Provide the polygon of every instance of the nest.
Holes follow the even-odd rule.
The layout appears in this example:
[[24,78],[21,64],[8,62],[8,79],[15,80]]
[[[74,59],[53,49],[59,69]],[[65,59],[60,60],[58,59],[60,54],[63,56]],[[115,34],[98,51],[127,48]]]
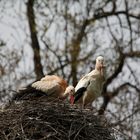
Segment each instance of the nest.
[[48,97],[44,98],[37,99],[24,101],[16,103],[12,103],[9,107],[2,112],[0,112],[0,139],[3,140],[114,140],[112,131],[104,121],[101,121],[100,117],[96,115],[93,115],[93,111],[85,110],[81,111],[80,109],[75,106],[72,106],[68,104],[68,103],[58,99],[51,99]]

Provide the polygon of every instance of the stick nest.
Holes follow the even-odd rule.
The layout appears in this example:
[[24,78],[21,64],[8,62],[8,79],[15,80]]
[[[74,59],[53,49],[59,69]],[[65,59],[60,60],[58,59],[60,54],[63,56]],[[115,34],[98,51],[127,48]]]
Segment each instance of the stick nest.
[[113,134],[112,130],[108,127],[107,123],[101,119],[102,117],[97,115],[93,115],[93,111],[88,110],[84,110],[82,111],[75,106],[76,105],[72,106],[70,105],[65,101],[64,101],[57,99],[51,99],[48,97],[44,98],[43,96],[43,98],[31,100],[28,100],[16,103],[12,103],[8,108],[0,112],[0,139],[3,140],[115,140],[112,134]]

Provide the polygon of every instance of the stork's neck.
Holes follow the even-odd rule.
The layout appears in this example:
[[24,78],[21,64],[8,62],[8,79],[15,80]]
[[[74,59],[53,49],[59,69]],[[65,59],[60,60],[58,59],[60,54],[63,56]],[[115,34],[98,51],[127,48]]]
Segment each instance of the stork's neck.
[[95,71],[96,70],[100,72],[101,76],[104,76],[105,72],[105,68],[102,67],[102,68],[98,65],[96,63],[95,67]]
[[102,69],[99,67],[100,66],[96,64],[95,66],[95,70],[100,71]]

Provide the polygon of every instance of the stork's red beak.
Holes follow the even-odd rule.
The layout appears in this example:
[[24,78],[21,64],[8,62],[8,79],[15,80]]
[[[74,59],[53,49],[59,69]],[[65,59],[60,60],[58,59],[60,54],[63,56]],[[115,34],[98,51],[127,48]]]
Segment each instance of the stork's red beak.
[[74,100],[74,96],[72,95],[70,95],[70,102],[73,106]]
[[104,68],[105,67],[104,63],[100,63],[100,68]]
[[102,68],[105,68],[107,66],[103,64],[102,63]]

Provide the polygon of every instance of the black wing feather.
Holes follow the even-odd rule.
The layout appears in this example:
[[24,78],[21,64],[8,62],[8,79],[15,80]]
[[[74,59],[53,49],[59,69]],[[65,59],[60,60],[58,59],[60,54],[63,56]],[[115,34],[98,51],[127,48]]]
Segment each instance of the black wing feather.
[[79,100],[80,97],[82,97],[87,88],[85,87],[81,87],[83,88],[78,89],[74,95],[74,103],[78,100]]
[[41,91],[34,88],[35,87],[28,86],[26,89],[22,90],[21,90],[14,95],[12,99],[13,100],[27,100],[33,97],[37,97],[46,96],[47,94]]

